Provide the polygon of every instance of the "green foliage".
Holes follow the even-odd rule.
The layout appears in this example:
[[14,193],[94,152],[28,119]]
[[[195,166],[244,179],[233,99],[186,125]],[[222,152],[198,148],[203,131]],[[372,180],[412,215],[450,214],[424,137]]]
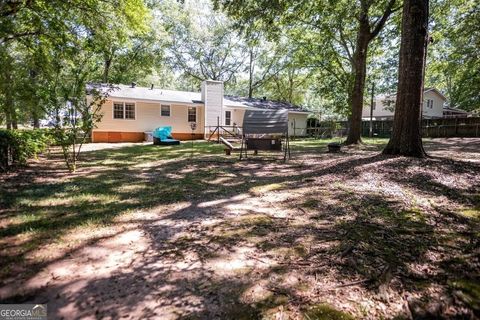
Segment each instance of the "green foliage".
[[233,80],[235,76],[245,70],[246,52],[245,43],[241,41],[238,35],[232,31],[232,24],[223,13],[212,13],[210,1],[180,3],[172,0],[165,2],[161,8],[163,15],[164,25],[169,37],[169,41],[167,50],[168,62],[173,69],[179,71],[185,76],[199,82],[206,79],[221,80],[228,83]]
[[[216,7],[226,11],[231,17],[237,21],[237,25],[244,33],[249,34],[261,31],[265,32],[273,39],[287,38],[295,49],[293,52],[295,68],[293,72],[301,70],[299,77],[294,79],[301,89],[295,91],[304,98],[308,88],[322,99],[322,109],[328,109],[347,114],[349,107],[353,108],[352,96],[363,94],[363,77],[358,71],[364,68],[365,61],[361,59],[360,53],[367,52],[369,42],[379,36],[379,32],[392,12],[395,1],[378,0],[374,1],[308,1],[300,2],[296,1],[244,0],[215,0]],[[302,100],[291,96],[282,83],[292,83],[291,70],[287,70],[286,76],[280,81],[274,80],[273,84],[277,92],[287,92],[287,97],[281,99],[289,101],[297,101]],[[363,49],[364,43],[358,43],[362,31],[367,40],[367,48]],[[354,86],[355,80],[359,85]],[[308,82],[301,79],[307,78]]]
[[348,314],[338,310],[327,304],[320,304],[310,308],[304,315],[304,320],[352,320],[355,318]]
[[38,154],[46,150],[47,147],[54,142],[52,131],[48,129],[26,130],[10,130],[0,129],[0,169],[5,172],[10,166],[17,165],[25,165],[30,158],[36,158]]
[[463,109],[469,111],[480,109],[480,55],[478,49],[480,45],[480,35],[478,31],[478,22],[480,18],[480,8],[477,1],[468,0],[442,1],[438,0],[433,2],[432,18],[433,22],[432,33],[433,42],[429,47],[426,75],[426,85],[436,87],[446,94],[449,99],[449,103],[451,107]]
[[85,82],[96,81],[124,83],[142,79],[149,74],[162,57],[162,42],[158,40],[162,29],[154,25],[150,8],[141,0],[76,0],[67,2],[58,0],[39,0],[10,2],[0,6],[0,58],[2,62],[0,69],[0,122],[6,123],[8,127],[16,128],[18,124],[23,124],[33,121],[34,126],[38,127],[40,119],[55,116],[56,108],[75,97],[85,98]]
[[[84,85],[88,82],[127,83],[134,82],[147,86],[153,83],[161,88],[197,91],[201,80],[208,79],[226,80],[225,93],[280,100],[304,105],[322,116],[343,117],[348,115],[356,67],[354,63],[362,4],[366,4],[369,24],[373,26],[380,20],[389,0],[362,1],[214,0],[191,1],[109,0],[47,0],[25,1],[6,1],[0,8],[0,124],[13,128],[25,123],[38,127],[41,119],[56,117],[56,111],[66,103],[84,96]],[[480,11],[475,0],[434,0],[431,5],[432,19],[430,27],[434,42],[429,47],[425,85],[437,87],[448,97],[451,106],[469,110],[480,109],[480,60],[478,48],[480,44],[477,22],[480,18]],[[368,46],[367,91],[375,82],[377,93],[394,93],[396,89],[398,60],[400,15],[393,13],[390,21]],[[395,7],[401,6],[401,0],[397,0]],[[213,11],[214,6],[222,11]]]

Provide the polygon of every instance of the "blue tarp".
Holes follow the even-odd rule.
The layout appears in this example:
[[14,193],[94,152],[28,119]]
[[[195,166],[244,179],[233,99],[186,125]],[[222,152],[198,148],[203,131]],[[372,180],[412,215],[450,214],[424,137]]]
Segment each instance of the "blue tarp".
[[179,145],[180,141],[176,140],[171,136],[172,128],[171,126],[166,126],[164,127],[160,127],[155,129],[152,133],[154,145]]
[[164,127],[160,127],[155,129],[152,134],[153,136],[163,141],[168,139],[171,138],[172,127],[170,126],[166,126]]

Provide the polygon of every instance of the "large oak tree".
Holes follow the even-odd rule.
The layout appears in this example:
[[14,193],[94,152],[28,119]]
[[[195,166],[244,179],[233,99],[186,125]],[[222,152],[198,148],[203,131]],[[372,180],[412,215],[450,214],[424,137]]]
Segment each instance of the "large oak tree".
[[330,77],[336,85],[328,90],[344,93],[343,104],[350,106],[350,131],[346,142],[349,144],[361,142],[361,117],[363,105],[368,51],[370,43],[377,37],[391,15],[395,10],[396,0],[322,1],[306,1],[300,2],[292,0],[288,1],[273,0],[215,0],[216,5],[222,8],[237,21],[241,29],[248,33],[263,30],[267,31],[274,36],[279,34],[290,37],[299,49],[298,60],[305,67],[314,68]]
[[399,63],[399,78],[394,117],[393,132],[388,144],[383,151],[384,154],[389,154],[419,157],[424,157],[426,154],[422,145],[421,132],[421,119],[423,100],[423,93],[426,55],[428,40],[428,30],[429,0],[405,0],[403,9],[401,43]]

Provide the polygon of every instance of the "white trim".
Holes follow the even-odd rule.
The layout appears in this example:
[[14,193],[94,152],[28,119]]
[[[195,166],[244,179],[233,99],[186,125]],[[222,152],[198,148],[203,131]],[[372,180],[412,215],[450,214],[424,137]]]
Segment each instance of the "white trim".
[[[132,101],[116,101],[112,100],[112,120],[126,120],[133,121],[137,120],[137,116],[136,118],[137,111],[136,102]],[[123,118],[115,118],[114,115],[114,110],[115,104],[122,104],[123,106]],[[134,118],[126,118],[126,112],[125,105],[128,104],[133,104],[134,106]]]
[[288,110],[287,108],[288,113],[300,114],[304,114],[308,115],[312,112],[304,111],[298,111]]
[[[136,103],[134,102],[124,102],[124,120],[138,120],[137,119],[136,117],[137,111]],[[131,118],[126,118],[126,104],[133,104],[134,110],[134,117],[133,119]]]
[[[172,105],[170,104],[166,104],[160,103],[160,117],[171,117],[172,111]],[[169,114],[168,116],[162,115],[162,106],[168,106],[169,108]]]
[[[199,123],[198,122],[198,112],[197,110],[198,108],[194,106],[188,106],[187,109],[187,121],[188,123],[193,122]],[[195,121],[190,121],[189,118],[190,114],[189,113],[189,108],[194,108],[195,110]]]
[[224,107],[229,108],[236,109],[240,109],[257,110],[262,110],[260,109],[248,106],[242,105],[234,105],[224,104]]
[[237,106],[225,105],[225,108],[234,109],[252,110],[265,111],[285,110],[289,111],[287,112],[289,113],[302,114],[307,114],[307,115],[311,113],[310,111],[297,111],[286,109],[272,109],[258,108],[247,106]]
[[436,93],[444,100],[446,101],[447,99],[438,89],[434,88],[430,88],[430,89],[424,91],[424,94],[428,92],[432,91]]
[[[115,120],[124,120],[125,111],[124,106],[124,102],[116,101],[112,101],[112,119]],[[115,104],[122,104],[123,108],[122,113],[123,111],[122,118],[115,118],[114,114],[115,108]]]
[[108,101],[125,101],[152,103],[159,104],[157,103],[170,104],[184,105],[199,106],[204,106],[204,102],[185,102],[181,101],[163,100],[154,99],[136,98],[119,97],[115,96],[109,96],[105,99]]
[[[232,119],[232,110],[224,110],[224,125],[229,126],[231,125]],[[230,123],[228,124],[226,123],[227,117],[227,112],[228,112],[230,116],[229,115],[229,119],[228,117]]]

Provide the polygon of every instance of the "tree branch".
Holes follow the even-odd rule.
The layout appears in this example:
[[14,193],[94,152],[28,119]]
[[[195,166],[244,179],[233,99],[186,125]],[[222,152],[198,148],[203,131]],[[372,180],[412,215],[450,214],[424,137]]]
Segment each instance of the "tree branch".
[[0,43],[5,43],[9,41],[17,39],[23,37],[37,35],[39,35],[43,33],[39,30],[36,31],[28,31],[11,35],[3,38],[1,39]]
[[395,5],[396,0],[390,0],[382,16],[379,20],[378,22],[374,23],[373,28],[373,29],[370,33],[370,39],[372,39],[376,37],[383,27],[391,14],[392,14],[393,10],[392,10],[394,5]]

